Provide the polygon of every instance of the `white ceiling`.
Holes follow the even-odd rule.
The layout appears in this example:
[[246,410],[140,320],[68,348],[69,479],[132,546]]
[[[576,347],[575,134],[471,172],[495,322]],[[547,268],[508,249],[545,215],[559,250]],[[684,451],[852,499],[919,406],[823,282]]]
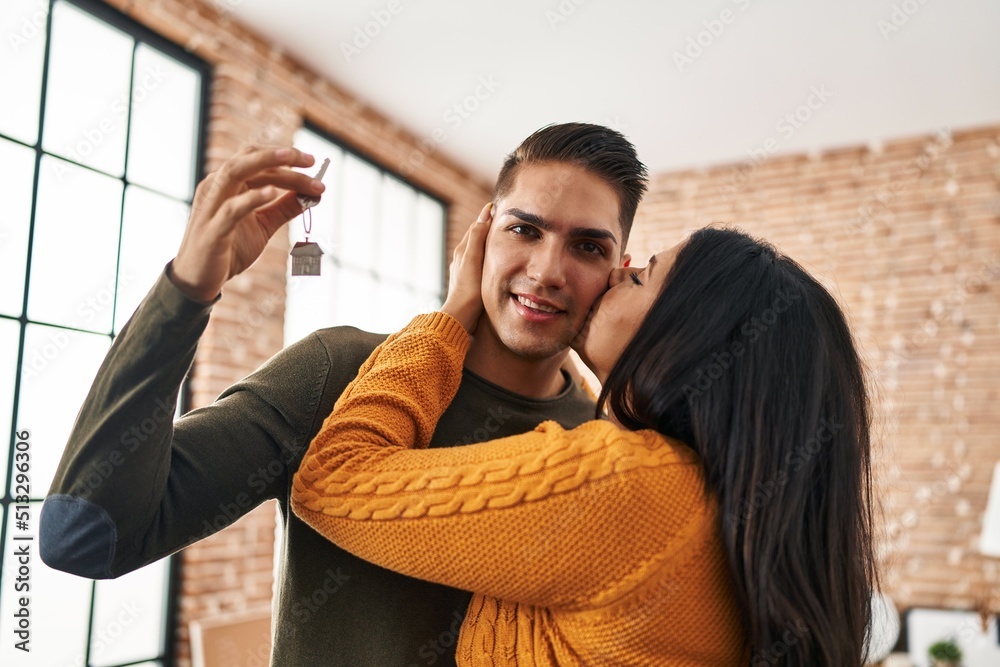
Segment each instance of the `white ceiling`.
[[[504,156],[537,127],[553,122],[588,121],[615,126],[630,138],[653,173],[745,159],[748,151],[770,149],[775,154],[809,151],[932,132],[942,126],[957,129],[1000,123],[1000,1],[987,0],[714,0],[710,2],[577,0],[438,1],[358,0],[350,3],[308,0],[214,0],[251,28],[431,144],[486,182],[492,182]],[[708,46],[679,68],[674,58],[699,39]],[[828,99],[812,98],[814,109],[803,108],[814,89],[828,91]],[[478,91],[483,100],[469,99],[464,117],[452,108]],[[803,123],[782,120],[798,109]],[[492,92],[480,82],[494,81]],[[375,37],[357,37],[367,29]]]

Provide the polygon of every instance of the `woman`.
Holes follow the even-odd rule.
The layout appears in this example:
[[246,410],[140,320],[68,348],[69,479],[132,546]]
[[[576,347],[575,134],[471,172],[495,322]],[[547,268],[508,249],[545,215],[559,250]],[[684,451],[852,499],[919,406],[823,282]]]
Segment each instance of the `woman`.
[[383,567],[474,592],[456,653],[459,665],[862,665],[871,591],[877,585],[873,557],[868,405],[860,362],[842,312],[828,292],[791,260],[737,230],[705,228],[640,269],[618,268],[573,346],[603,385],[597,408],[611,415],[568,431],[549,421],[528,434],[462,447],[425,450],[438,418],[459,386],[465,349],[482,309],[479,283],[488,222],[474,224],[455,253],[449,295],[440,313],[418,317],[374,352],[316,436],[294,480],[293,505],[297,514],[336,544]]

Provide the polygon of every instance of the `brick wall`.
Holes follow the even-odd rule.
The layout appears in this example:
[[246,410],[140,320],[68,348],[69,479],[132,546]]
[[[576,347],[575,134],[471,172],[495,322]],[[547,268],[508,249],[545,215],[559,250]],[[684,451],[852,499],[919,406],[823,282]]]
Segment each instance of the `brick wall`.
[[[209,173],[245,144],[291,144],[294,132],[306,119],[389,170],[406,172],[407,179],[447,202],[450,230],[464,229],[491,196],[488,187],[436,153],[426,155],[419,169],[407,169],[423,138],[407,134],[386,117],[361,103],[332,83],[321,78],[245,28],[211,3],[188,0],[161,0],[141,4],[128,0],[106,0],[109,4],[214,65],[211,93],[205,169]],[[221,391],[261,365],[282,347],[286,259],[289,249],[287,235],[279,232],[256,264],[225,287],[225,297],[214,307],[210,323],[199,347],[191,380],[191,408],[211,403]],[[267,608],[272,599],[275,507],[270,501],[227,529],[182,551],[182,574],[177,641],[178,666],[189,666],[188,622],[224,613]],[[448,235],[450,248],[461,232]]]
[[1000,126],[918,136],[876,145],[717,166],[710,169],[657,175],[641,207],[629,247],[637,262],[677,242],[684,233],[713,222],[729,222],[771,240],[834,291],[847,312],[871,373],[877,406],[878,478],[884,499],[883,546],[886,589],[901,607],[924,606],[972,609],[988,604],[1000,613],[1000,562],[981,558],[976,552],[994,464],[1000,457],[1000,165]]

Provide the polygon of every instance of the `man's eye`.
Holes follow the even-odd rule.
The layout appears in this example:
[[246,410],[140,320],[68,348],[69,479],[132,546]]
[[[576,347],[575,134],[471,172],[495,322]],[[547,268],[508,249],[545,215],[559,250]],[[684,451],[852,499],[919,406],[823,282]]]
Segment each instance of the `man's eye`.
[[589,242],[585,242],[581,244],[580,243],[580,247],[585,253],[603,256],[605,253],[604,248],[600,245],[595,243]]
[[518,224],[511,227],[509,229],[516,234],[521,235],[535,235],[536,233],[533,227],[529,225],[522,224]]

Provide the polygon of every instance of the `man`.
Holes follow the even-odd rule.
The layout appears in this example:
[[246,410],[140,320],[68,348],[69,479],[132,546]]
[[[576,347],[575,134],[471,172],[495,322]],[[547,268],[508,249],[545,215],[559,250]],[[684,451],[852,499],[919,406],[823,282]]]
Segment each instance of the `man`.
[[[368,355],[386,337],[343,327],[320,330],[282,351],[254,373],[224,392],[213,405],[193,411],[171,424],[174,402],[214,303],[228,280],[252,265],[274,232],[302,211],[297,194],[319,196],[323,185],[289,167],[311,167],[313,158],[294,149],[273,147],[244,149],[198,185],[187,231],[177,254],[114,343],[83,406],[42,510],[40,535],[42,559],[52,567],[90,578],[114,578],[161,558],[220,529],[265,500],[278,499],[284,525],[272,655],[273,665],[409,666],[454,664],[454,645],[470,594],[405,577],[364,562],[335,547],[295,517],[289,509],[290,482],[308,445],[338,397]],[[436,429],[431,446],[446,446],[528,431],[547,418],[569,428],[593,417],[593,405],[561,369],[569,342],[583,324],[593,302],[607,288],[609,272],[626,258],[623,251],[634,214],[646,186],[646,173],[631,144],[616,132],[596,125],[566,124],[539,129],[507,158],[497,182],[483,278],[485,313],[468,356],[461,388]],[[111,476],[90,474],[112,466]]]

